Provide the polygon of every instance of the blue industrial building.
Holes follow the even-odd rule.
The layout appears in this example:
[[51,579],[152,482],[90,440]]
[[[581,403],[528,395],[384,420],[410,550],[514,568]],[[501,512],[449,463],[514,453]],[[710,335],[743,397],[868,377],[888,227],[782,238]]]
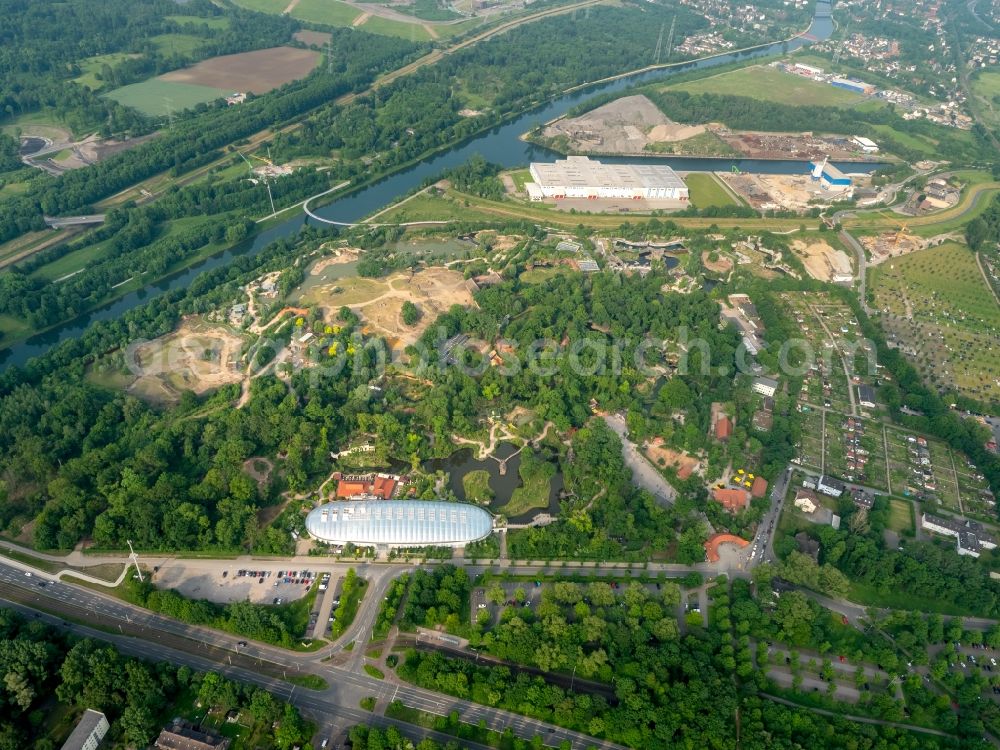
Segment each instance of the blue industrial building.
[[822,162],[812,162],[812,179],[821,183],[824,188],[833,189],[850,188],[853,184],[851,178],[829,162],[825,160]]

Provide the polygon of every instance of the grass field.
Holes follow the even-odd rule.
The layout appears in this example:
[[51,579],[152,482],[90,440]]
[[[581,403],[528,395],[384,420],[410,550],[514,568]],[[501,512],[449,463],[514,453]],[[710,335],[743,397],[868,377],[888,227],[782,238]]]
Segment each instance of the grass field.
[[493,499],[494,494],[489,485],[489,472],[485,470],[474,470],[469,472],[462,478],[462,482],[466,497],[466,499],[479,503],[487,503]]
[[229,18],[223,17],[218,17],[208,18],[196,16],[184,15],[172,15],[165,18],[183,26],[197,26],[206,25],[210,28],[217,29],[229,28]]
[[157,47],[158,51],[163,52],[173,53],[181,55],[189,55],[206,43],[206,39],[186,34],[170,33],[150,37],[150,41]]
[[527,449],[522,454],[522,459],[519,469],[519,474],[523,485],[515,489],[509,501],[501,507],[501,511],[509,518],[514,517],[533,509],[540,509],[548,506],[552,478],[555,473],[555,465],[550,462],[538,459]]
[[[294,18],[315,23],[333,26],[350,26],[357,17],[361,15],[361,11],[351,5],[335,0],[301,0],[290,13]],[[282,7],[276,12],[281,12],[288,3],[282,1]],[[256,2],[269,2],[269,0],[252,0]]]
[[38,268],[30,274],[31,278],[36,278],[51,282],[82,269],[104,256],[110,247],[112,240],[110,239],[103,242],[83,247],[79,250],[71,251],[59,258]]
[[400,223],[412,221],[430,221],[473,220],[494,221],[495,217],[469,209],[458,202],[446,196],[439,196],[429,193],[423,193],[377,217],[377,222],[394,223]]
[[950,242],[894,259],[871,270],[869,281],[875,296],[875,307],[880,311],[883,325],[910,353],[910,357],[927,380],[941,389],[955,388],[961,393],[985,400],[1000,399],[1000,382],[997,377],[996,352],[1000,346],[1000,310],[984,280],[973,253],[963,245]]
[[97,78],[104,64],[113,67],[127,59],[141,57],[139,54],[117,53],[99,55],[81,60],[77,63],[84,72],[73,80],[77,83],[83,85],[92,90],[99,89],[105,83]]
[[375,16],[371,17],[357,28],[373,33],[403,38],[411,41],[418,42],[428,41],[432,39],[431,35],[423,25],[415,23],[409,23]]
[[696,208],[703,209],[711,206],[722,207],[740,204],[730,195],[715,176],[709,173],[690,173],[684,179],[690,191],[690,201]]
[[143,82],[129,85],[110,91],[107,96],[126,106],[132,107],[150,116],[157,117],[165,116],[172,112],[176,112],[229,95],[232,91],[205,86],[151,79]]
[[973,94],[981,103],[982,114],[995,124],[1000,124],[1000,71],[981,71],[973,76],[970,82]]
[[892,498],[890,501],[890,513],[888,527],[894,531],[899,532],[912,531],[914,527],[913,507],[910,502],[902,499]]
[[754,66],[701,79],[666,87],[698,94],[703,93],[738,96],[751,96],[780,104],[799,105],[849,106],[864,100],[862,95],[817,82],[769,67]]

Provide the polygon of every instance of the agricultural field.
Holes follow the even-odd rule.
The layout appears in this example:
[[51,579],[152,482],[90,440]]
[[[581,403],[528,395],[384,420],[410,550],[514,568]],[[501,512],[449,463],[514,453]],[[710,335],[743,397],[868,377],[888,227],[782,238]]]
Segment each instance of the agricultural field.
[[[305,21],[331,26],[351,26],[357,18],[362,15],[362,11],[346,3],[335,0],[301,0],[292,7],[290,15],[295,18]],[[282,10],[291,3],[281,1]],[[262,0],[252,0],[260,3]]]
[[709,207],[721,207],[739,205],[738,201],[726,190],[715,176],[709,173],[690,173],[683,178],[690,191],[690,201],[696,208],[703,209]]
[[914,363],[929,383],[943,392],[952,390],[987,402],[1000,400],[1000,379],[996,368],[995,353],[1000,345],[1000,309],[982,275],[974,254],[965,245],[949,242],[939,246],[918,251],[882,264],[870,270],[869,284],[874,296],[874,306],[891,345],[899,347]]
[[104,54],[80,60],[78,64],[82,71],[81,75],[72,80],[92,90],[100,89],[106,83],[98,78],[104,65],[113,67],[125,60],[141,57],[139,54],[121,53]]
[[357,27],[366,31],[387,36],[395,36],[415,42],[429,41],[434,38],[427,25],[396,20],[373,15]]
[[235,4],[241,7],[258,12],[270,14],[281,14],[288,5],[290,0],[238,0]]
[[165,81],[155,78],[140,83],[132,84],[110,91],[107,96],[126,106],[132,107],[151,117],[161,117],[230,95],[232,90],[190,84]]
[[449,4],[439,0],[412,0],[407,4],[398,4],[394,3],[390,6],[396,11],[407,14],[423,20],[437,22],[447,21],[462,18],[459,14],[450,9]]
[[799,105],[851,106],[865,100],[863,95],[811,80],[767,66],[753,66],[717,75],[665,87],[664,89],[682,90],[695,94],[708,93],[731,96],[752,96],[780,104]]
[[169,72],[158,77],[160,81],[220,89],[228,93],[239,92],[265,93],[293,80],[307,76],[319,61],[321,56],[319,52],[291,47],[277,47],[237,54],[214,57],[182,69]]

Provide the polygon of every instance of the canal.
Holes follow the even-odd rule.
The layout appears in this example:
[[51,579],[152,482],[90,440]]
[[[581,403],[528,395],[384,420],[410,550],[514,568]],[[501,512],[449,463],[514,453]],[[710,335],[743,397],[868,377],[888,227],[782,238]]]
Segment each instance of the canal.
[[[508,168],[526,165],[529,161],[552,159],[554,152],[519,140],[522,134],[561,115],[592,96],[618,93],[636,85],[662,80],[681,73],[794,50],[811,42],[827,39],[833,31],[829,2],[817,2],[814,19],[808,31],[800,37],[786,42],[779,42],[746,52],[722,55],[669,68],[635,74],[568,93],[525,113],[502,125],[480,134],[326,205],[311,208],[321,217],[344,222],[354,222],[398,200],[428,179],[465,162],[475,154]],[[166,291],[187,286],[200,273],[228,263],[237,256],[257,253],[275,240],[296,232],[310,220],[302,213],[263,232],[252,240],[199,262],[174,275],[156,282],[0,352],[0,370],[25,364],[30,358],[42,355],[61,342],[79,336],[93,323],[116,318]],[[730,160],[669,157],[656,159],[680,171],[728,171],[734,166],[745,172],[784,174],[803,173],[808,169],[808,162],[738,159]],[[848,171],[877,168],[877,164],[851,164]]]

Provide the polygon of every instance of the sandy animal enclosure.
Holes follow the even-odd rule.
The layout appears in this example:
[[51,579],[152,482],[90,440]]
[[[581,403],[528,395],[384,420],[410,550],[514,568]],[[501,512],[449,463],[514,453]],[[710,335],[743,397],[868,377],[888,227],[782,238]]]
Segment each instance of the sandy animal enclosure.
[[206,86],[237,92],[265,93],[291,81],[304,77],[310,73],[320,59],[320,52],[290,47],[273,48],[211,58],[186,68],[170,72],[160,76],[160,80]]
[[[351,307],[361,318],[364,325],[371,333],[386,337],[392,343],[404,346],[414,343],[428,326],[441,314],[455,304],[470,305],[474,302],[463,275],[459,272],[439,267],[432,267],[411,273],[396,274],[386,279],[376,280],[361,278],[349,278],[314,289],[311,297],[323,305],[332,323],[341,306]],[[401,309],[405,300],[414,303],[422,313],[420,319],[414,326],[407,326],[402,320]]]
[[844,251],[835,249],[825,242],[806,243],[800,240],[792,242],[792,248],[802,259],[806,269],[813,278],[823,281],[832,281],[835,276],[850,276],[853,272],[850,259]]
[[177,331],[141,345],[134,350],[130,365],[138,377],[127,389],[140,398],[160,403],[175,402],[183,389],[202,394],[227,384],[241,381],[240,355],[244,339],[222,326],[212,326],[199,321],[189,320],[184,322]]
[[647,145],[658,142],[673,142],[685,140],[705,132],[706,128],[702,125],[681,125],[670,120],[643,94],[620,98],[575,118],[557,120],[545,128],[543,134],[545,138],[565,137],[573,150],[628,154],[642,153]]

